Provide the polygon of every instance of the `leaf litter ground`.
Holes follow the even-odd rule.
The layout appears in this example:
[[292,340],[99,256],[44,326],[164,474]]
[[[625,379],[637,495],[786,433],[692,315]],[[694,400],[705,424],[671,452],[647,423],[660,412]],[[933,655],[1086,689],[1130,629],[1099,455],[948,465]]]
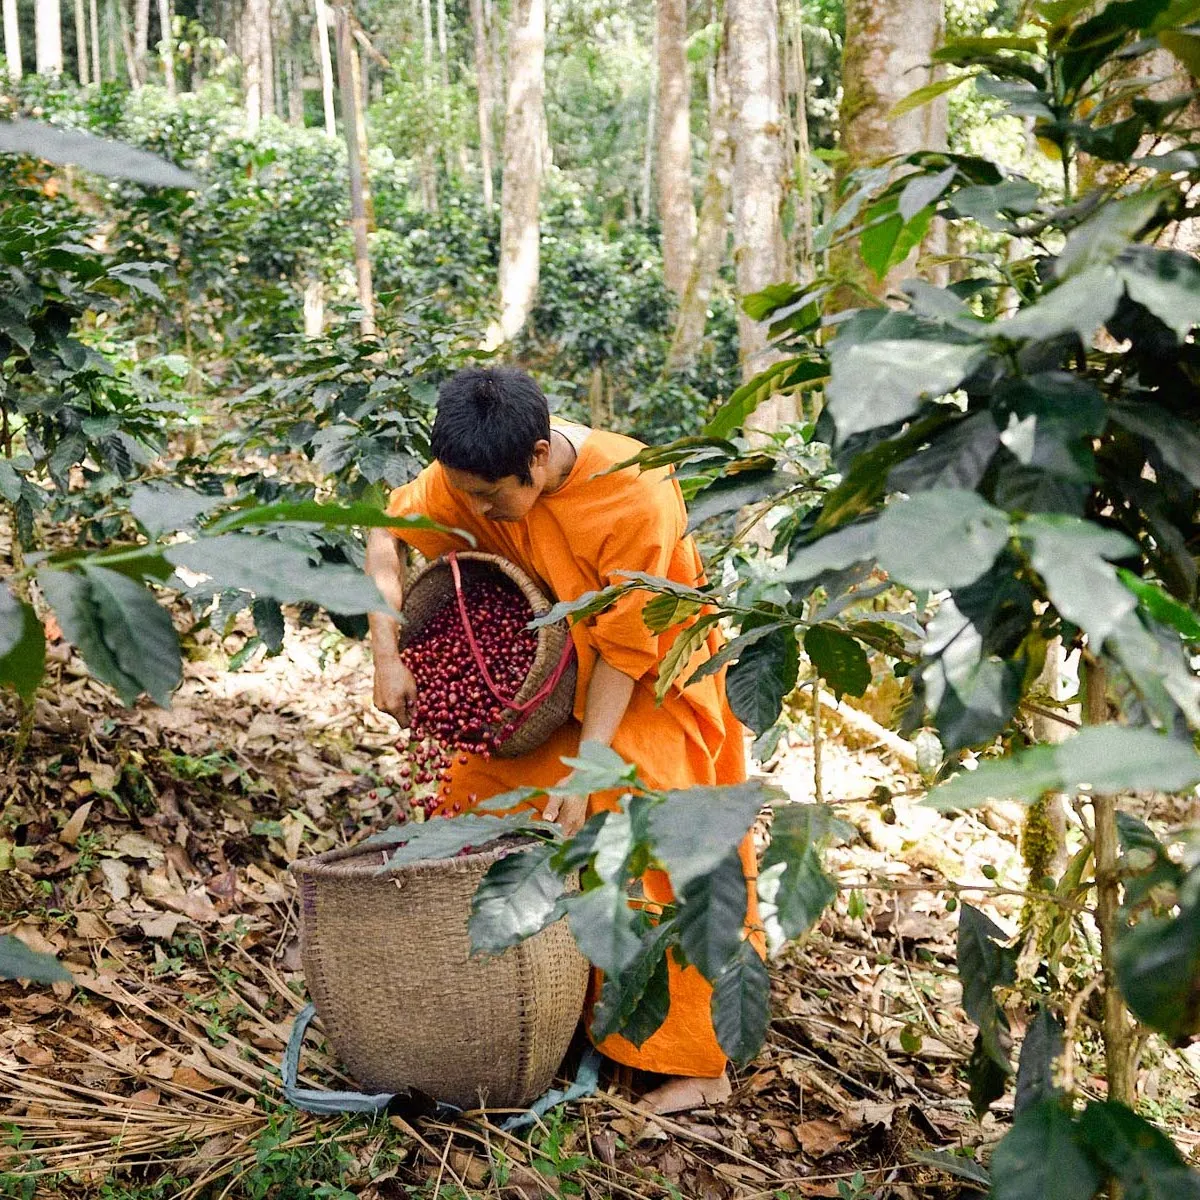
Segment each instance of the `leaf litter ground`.
[[[602,1093],[540,1122],[520,1138],[500,1130],[500,1114],[479,1113],[452,1127],[418,1117],[325,1119],[291,1111],[280,1099],[278,1064],[291,1021],[305,1001],[289,860],[359,839],[392,817],[386,786],[399,765],[392,724],[371,707],[369,666],[362,647],[314,630],[292,628],[282,654],[228,673],[225,663],[249,630],[221,642],[201,632],[172,709],[122,710],[59,643],[27,757],[0,778],[7,800],[0,835],[0,929],[61,957],[77,981],[48,988],[0,983],[0,1191],[31,1197],[356,1197],[385,1200],[408,1196],[682,1196],[713,1200],[800,1196],[956,1197],[981,1194],[917,1158],[933,1149],[960,1154],[968,1171],[1003,1134],[1012,1108],[1007,1099],[979,1124],[968,1109],[963,1071],[974,1033],[959,1007],[952,901],[970,899],[1015,933],[1024,898],[1017,814],[1002,809],[951,818],[919,807],[920,782],[885,750],[830,721],[821,736],[823,788],[860,832],[856,843],[831,851],[840,897],[803,944],[789,948],[772,966],[772,1027],[762,1054],[734,1077],[734,1098],[723,1108],[655,1118],[636,1101],[642,1081],[623,1070],[602,1079]],[[1200,1136],[1196,1107],[1200,1054],[1158,1051],[1146,1057],[1142,1099],[1193,1156]],[[812,726],[800,723],[769,768],[794,801],[812,800]],[[352,1087],[316,1038],[309,1037],[302,1084]],[[1102,1095],[1101,1080],[1086,1075],[1084,1090]]]

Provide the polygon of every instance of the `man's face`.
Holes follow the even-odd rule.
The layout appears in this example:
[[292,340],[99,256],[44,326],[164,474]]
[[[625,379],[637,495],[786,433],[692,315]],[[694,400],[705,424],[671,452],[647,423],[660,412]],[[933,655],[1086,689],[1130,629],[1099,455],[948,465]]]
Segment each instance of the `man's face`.
[[532,483],[522,483],[516,475],[509,475],[495,481],[490,481],[478,475],[451,467],[443,468],[452,488],[466,497],[479,514],[489,520],[501,522],[515,522],[524,518],[541,495],[550,479],[550,443],[544,439],[535,443],[529,469]]
[[467,498],[476,512],[486,519],[501,522],[516,522],[526,516],[540,495],[541,490],[538,486],[524,484],[513,474],[493,482],[468,472],[446,467],[445,474],[452,488]]

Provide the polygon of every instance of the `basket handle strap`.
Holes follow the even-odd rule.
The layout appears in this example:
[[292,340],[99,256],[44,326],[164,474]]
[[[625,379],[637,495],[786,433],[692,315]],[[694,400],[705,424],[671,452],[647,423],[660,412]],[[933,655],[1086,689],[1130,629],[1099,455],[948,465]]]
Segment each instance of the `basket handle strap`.
[[496,701],[522,714],[526,718],[554,690],[575,653],[573,639],[568,638],[562,654],[553,671],[535,695],[521,703],[502,694],[490,673],[472,627],[466,605],[461,574],[456,552],[451,551],[448,555],[458,609],[473,658],[489,690]]
[[[407,1093],[368,1093],[302,1088],[297,1086],[298,1064],[305,1034],[315,1014],[315,1006],[310,1002],[295,1017],[282,1062],[282,1090],[287,1103],[304,1111],[320,1115],[348,1113],[379,1113],[387,1109],[398,1096],[404,1097]],[[462,1109],[423,1097],[429,1103],[437,1105],[433,1114],[441,1120],[459,1116]]]

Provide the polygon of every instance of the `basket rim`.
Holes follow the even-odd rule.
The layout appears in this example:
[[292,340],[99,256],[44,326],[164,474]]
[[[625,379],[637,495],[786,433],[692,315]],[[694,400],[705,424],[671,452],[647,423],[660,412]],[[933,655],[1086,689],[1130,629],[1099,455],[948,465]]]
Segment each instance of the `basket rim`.
[[[435,858],[419,859],[391,868],[387,863],[367,862],[367,857],[378,853],[389,854],[388,849],[359,843],[296,859],[288,865],[288,871],[298,878],[305,877],[318,879],[373,877],[384,879],[449,871],[456,874],[474,873],[483,862],[488,865],[515,852],[522,852],[538,844],[542,839],[532,838],[524,845],[488,848],[452,858]],[[510,831],[497,836],[493,841],[521,836]]]

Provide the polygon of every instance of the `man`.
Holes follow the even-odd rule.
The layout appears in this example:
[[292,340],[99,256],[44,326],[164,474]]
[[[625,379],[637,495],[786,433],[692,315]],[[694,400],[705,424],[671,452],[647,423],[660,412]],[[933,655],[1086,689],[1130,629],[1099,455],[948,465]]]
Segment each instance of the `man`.
[[[703,580],[702,561],[687,531],[683,496],[669,470],[606,472],[643,448],[631,438],[574,425],[551,424],[546,398],[529,375],[510,368],[463,369],[441,387],[431,442],[435,462],[412,482],[394,491],[387,511],[393,515],[421,514],[475,536],[479,550],[504,556],[541,583],[559,601],[621,581],[621,572],[642,571],[692,586]],[[582,740],[600,741],[637,766],[647,785],[656,789],[736,783],[745,779],[743,734],[726,701],[723,670],[684,690],[677,681],[659,706],[653,693],[657,669],[678,631],[654,635],[641,618],[649,594],[634,591],[607,611],[572,627],[579,665],[574,719],[539,748],[516,759],[459,758],[442,809],[465,810],[473,802],[522,786],[549,787],[569,774],[560,759],[574,754]],[[662,1027],[639,1048],[616,1034],[599,1046],[609,1058],[668,1078],[644,1098],[660,1112],[673,1112],[721,1101],[731,1092],[710,1017],[711,988],[697,970],[670,962],[670,1012]],[[455,536],[423,530],[371,530],[365,567],[394,608],[402,605],[407,543],[431,559],[467,545]],[[398,656],[396,623],[384,614],[370,614],[376,705],[407,727],[416,695],[415,681]],[[581,795],[549,798],[542,813],[572,835],[605,800]],[[674,898],[664,872],[651,870],[642,882],[647,899],[665,904]],[[714,632],[677,679],[684,680],[720,646]],[[749,838],[741,850],[748,880],[756,874]]]

